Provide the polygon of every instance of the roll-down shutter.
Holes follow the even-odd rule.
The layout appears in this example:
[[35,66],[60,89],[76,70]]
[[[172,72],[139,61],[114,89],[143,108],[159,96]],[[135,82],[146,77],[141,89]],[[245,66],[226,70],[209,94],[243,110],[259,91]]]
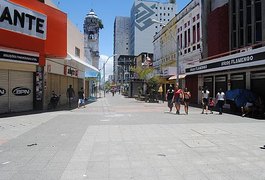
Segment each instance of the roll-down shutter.
[[32,110],[33,108],[33,73],[31,72],[13,71],[9,71],[9,81],[10,85],[9,89],[10,99],[10,111],[12,112],[25,111]]
[[7,113],[9,109],[8,96],[8,70],[0,70],[0,114],[3,113]]

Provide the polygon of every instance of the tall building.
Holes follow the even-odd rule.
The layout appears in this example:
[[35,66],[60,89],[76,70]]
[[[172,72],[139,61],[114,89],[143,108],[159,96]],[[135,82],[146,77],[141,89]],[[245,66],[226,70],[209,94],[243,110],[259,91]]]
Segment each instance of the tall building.
[[[114,27],[114,54],[121,55],[129,55],[129,46],[130,24],[130,18],[128,17],[117,17],[115,18]],[[117,78],[120,70],[118,66],[118,60],[119,56],[114,56],[113,70],[114,78],[115,82],[117,82]]]
[[174,1],[166,2],[153,1],[135,0],[131,10],[130,43],[129,45],[130,49],[130,55],[138,55],[142,52],[153,53],[153,36],[161,30],[162,26],[152,21],[154,19],[163,23],[166,24],[175,16],[176,12],[176,5]]
[[88,14],[87,14],[85,18],[83,27],[84,29],[84,43],[85,53],[85,57],[89,63],[90,65],[91,63],[94,67],[99,68],[99,57],[100,59],[99,52],[99,34],[100,24],[100,20],[93,10],[92,8]]
[[[161,30],[163,26],[156,23],[152,21],[154,19],[161,22],[165,24],[169,22],[176,14],[176,6],[175,1],[163,2],[158,1],[140,0],[134,0],[134,3],[131,9],[131,13],[130,17],[116,17],[114,27],[114,54],[122,55],[126,55],[137,56],[143,52],[148,53],[153,53],[153,36]],[[118,66],[118,60],[119,56],[114,56],[114,76],[115,82],[117,82],[119,71]]]

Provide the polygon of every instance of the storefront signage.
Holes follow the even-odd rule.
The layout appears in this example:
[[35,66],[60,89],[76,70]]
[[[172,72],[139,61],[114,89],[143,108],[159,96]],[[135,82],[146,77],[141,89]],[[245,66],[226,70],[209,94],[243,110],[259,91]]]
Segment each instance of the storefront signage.
[[0,96],[2,96],[6,94],[6,90],[2,88],[0,88]]
[[69,76],[78,77],[78,70],[74,68],[67,66],[65,66],[64,69],[64,74]]
[[15,53],[11,52],[7,52],[3,51],[0,50],[0,59],[4,59],[10,61],[19,61],[26,62],[35,63],[39,63],[39,58],[38,56],[34,56],[22,54]]
[[27,88],[23,87],[17,87],[13,89],[12,92],[15,96],[26,96],[30,94],[31,92],[31,90]]
[[0,11],[0,29],[3,29],[20,33],[38,38],[45,40],[46,39],[47,23],[47,17],[44,15],[37,12],[12,3],[7,1],[1,0]]
[[186,73],[196,72],[209,69],[218,68],[223,67],[230,66],[247,63],[257,61],[264,60],[265,58],[265,53],[263,52],[256,54],[234,58],[222,61],[216,62],[211,63],[202,65],[189,68],[186,69]]

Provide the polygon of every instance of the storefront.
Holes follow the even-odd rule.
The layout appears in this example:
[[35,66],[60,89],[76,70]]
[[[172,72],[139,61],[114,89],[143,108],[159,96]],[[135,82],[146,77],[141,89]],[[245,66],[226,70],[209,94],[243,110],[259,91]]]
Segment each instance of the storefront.
[[[198,80],[197,85],[198,96],[197,97],[197,102],[199,103],[201,99],[200,92],[206,85],[211,93],[211,96],[214,97],[220,88],[224,91],[236,89],[249,89],[264,100],[265,100],[265,85],[264,87],[265,79],[265,47],[260,48],[228,56],[213,60],[201,63],[195,66],[189,67],[186,70],[187,77],[191,76],[195,76]],[[195,82],[187,80],[186,81],[187,86],[189,86]]]
[[39,55],[35,53],[30,53],[20,52],[13,50],[4,48],[0,48],[0,78],[1,76],[0,83],[0,113],[4,113],[11,112],[31,110],[33,109],[34,87],[34,76],[36,73],[36,68],[38,64],[39,59]]
[[[62,57],[66,56],[66,27],[62,21],[66,21],[66,14],[63,13],[37,1],[15,0],[11,1],[1,1],[0,12],[1,19],[0,24],[0,38],[1,36],[0,46],[0,114],[5,113],[27,111],[35,109],[42,109],[43,105],[44,83],[44,72],[45,56]],[[59,28],[60,32],[50,32],[47,30],[55,26]],[[61,48],[54,48],[54,36]]]
[[57,95],[60,95],[60,104],[58,104],[63,106],[63,105],[67,104],[67,99],[66,92],[69,85],[72,85],[76,95],[79,90],[80,90],[82,86],[85,92],[85,96],[88,97],[89,91],[88,93],[89,87],[89,85],[87,81],[85,81],[85,72],[88,71],[94,71],[99,72],[96,68],[77,57],[69,53],[66,54],[68,54],[66,58],[62,59],[47,58],[46,60],[45,73],[45,90],[46,88],[45,95],[46,99],[45,103],[45,107],[47,107],[47,105],[51,96],[53,90]]

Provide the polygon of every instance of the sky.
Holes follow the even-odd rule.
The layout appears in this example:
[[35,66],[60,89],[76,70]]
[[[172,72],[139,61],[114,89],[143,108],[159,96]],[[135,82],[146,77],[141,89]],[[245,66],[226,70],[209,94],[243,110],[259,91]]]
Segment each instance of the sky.
[[[131,8],[135,0],[53,0],[54,4],[56,4],[59,9],[66,13],[68,17],[78,28],[83,33],[83,24],[86,14],[90,12],[92,8],[96,14],[102,21],[104,28],[100,30],[99,48],[100,58],[100,62],[99,69],[102,69],[103,64],[109,57],[113,55],[113,46],[114,42],[113,41],[114,21],[116,16],[122,16],[129,17]],[[113,58],[109,58],[109,59],[106,65],[106,78],[113,73]],[[177,12],[187,5],[191,0],[176,0],[177,6]],[[166,0],[157,0],[155,1],[166,2]]]

